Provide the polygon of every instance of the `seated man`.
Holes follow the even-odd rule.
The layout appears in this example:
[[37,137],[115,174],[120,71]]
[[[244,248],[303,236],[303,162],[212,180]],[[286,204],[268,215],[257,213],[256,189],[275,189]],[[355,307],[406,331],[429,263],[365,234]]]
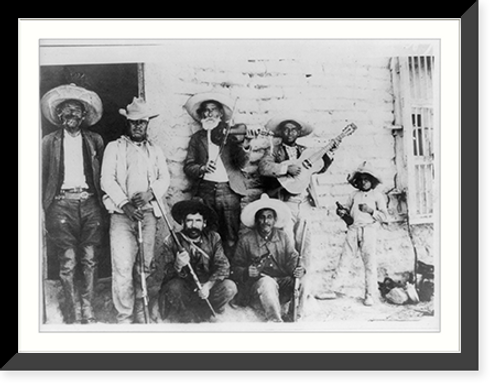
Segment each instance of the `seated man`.
[[251,229],[241,236],[236,247],[233,263],[233,276],[239,287],[241,304],[250,306],[262,313],[266,321],[282,322],[281,306],[287,304],[292,299],[294,287],[294,279],[303,277],[305,273],[305,268],[299,265],[299,253],[295,250],[292,240],[282,229],[290,220],[290,211],[284,202],[274,199],[270,199],[267,194],[263,194],[260,199],[249,204],[243,209],[241,216],[242,223]]
[[[224,253],[220,235],[211,228],[216,223],[215,212],[201,201],[194,199],[176,203],[172,209],[172,216],[182,226],[182,230],[176,234],[178,242],[171,235],[166,238],[164,245],[166,268],[165,274],[159,295],[159,311],[162,319],[167,319],[172,322],[198,322],[209,321],[212,315],[211,306],[216,313],[222,313],[225,309],[226,304],[233,299],[237,292],[236,284],[228,278],[230,271],[230,264]],[[200,281],[201,289],[196,284],[196,278]]]

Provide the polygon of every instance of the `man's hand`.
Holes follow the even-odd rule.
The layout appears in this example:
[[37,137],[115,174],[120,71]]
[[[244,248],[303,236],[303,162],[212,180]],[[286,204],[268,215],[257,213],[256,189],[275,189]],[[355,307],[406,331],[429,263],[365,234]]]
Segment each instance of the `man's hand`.
[[294,279],[295,278],[299,278],[299,279],[303,277],[306,273],[306,271],[304,267],[302,266],[297,266],[293,272]]
[[214,161],[210,160],[207,164],[202,166],[201,169],[202,172],[205,173],[213,173],[216,169],[216,165]]
[[209,297],[210,291],[213,286],[214,282],[210,281],[207,281],[207,282],[201,285],[201,288],[198,292],[199,297],[204,300],[205,299],[206,299]]
[[248,273],[249,277],[254,278],[259,276],[260,275],[260,271],[259,270],[255,265],[251,265],[248,269]]
[[358,205],[359,210],[366,213],[373,214],[374,210],[364,203],[362,203]]
[[301,171],[301,167],[299,165],[293,164],[291,164],[288,166],[287,173],[288,174],[295,177],[295,176],[299,175]]
[[132,201],[135,205],[137,208],[141,208],[153,199],[153,195],[151,191],[147,191],[145,192],[139,192],[133,195],[132,197]]
[[190,259],[189,253],[185,250],[182,251],[177,253],[176,258],[174,265],[174,268],[178,271],[179,271],[189,263]]
[[248,139],[252,139],[257,137],[260,133],[260,129],[247,129],[246,131],[245,138]]
[[128,217],[130,219],[134,221],[141,221],[144,219],[144,215],[141,209],[135,207],[132,203],[128,202],[121,208]]

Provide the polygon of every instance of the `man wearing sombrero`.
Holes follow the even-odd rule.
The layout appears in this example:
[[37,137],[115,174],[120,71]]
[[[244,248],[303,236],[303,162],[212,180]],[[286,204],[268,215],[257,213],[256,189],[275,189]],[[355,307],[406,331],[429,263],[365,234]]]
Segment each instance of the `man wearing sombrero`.
[[[352,216],[353,223],[349,225],[337,272],[336,274],[338,279],[334,280],[333,288],[338,289],[343,285],[339,278],[341,269],[349,268],[349,263],[359,254],[363,262],[365,271],[365,293],[364,302],[365,306],[371,306],[378,302],[377,266],[376,255],[377,233],[381,222],[386,222],[388,214],[386,205],[387,203],[385,195],[376,188],[381,182],[380,177],[369,162],[364,162],[348,175],[347,181],[356,189],[348,198],[344,209]],[[339,208],[336,213],[341,216],[343,212]]]
[[[85,128],[96,124],[101,118],[103,111],[101,99],[94,92],[72,84],[55,87],[41,98],[41,112],[53,124],[60,127],[42,139],[42,203],[45,214],[45,223],[49,239],[54,243],[59,267],[59,274],[65,301],[62,307],[64,323],[92,323],[96,321],[92,302],[94,297],[95,273],[98,262],[98,251],[102,241],[103,215],[101,201],[102,192],[99,181],[104,147],[102,136]],[[80,293],[75,284],[75,269],[77,264],[81,264],[83,275],[83,284]]]
[[[248,161],[249,153],[249,141],[252,135],[249,131],[242,140],[236,136],[228,134],[229,123],[233,115],[234,101],[226,95],[218,92],[208,92],[193,95],[187,101],[184,106],[189,115],[201,125],[201,129],[191,136],[184,165],[184,171],[192,184],[192,196],[203,198],[214,210],[217,214],[220,232],[226,253],[230,256],[237,240],[240,223],[240,202],[247,192],[246,179],[242,169]],[[239,125],[245,128],[244,124]]]
[[138,252],[138,221],[142,226],[146,276],[150,275],[150,266],[153,259],[157,221],[162,214],[155,200],[155,196],[162,198],[170,185],[170,175],[164,155],[160,147],[152,143],[148,137],[148,128],[150,120],[158,116],[142,98],[135,98],[125,109],[119,109],[119,113],[127,119],[126,134],[108,144],[104,153],[101,180],[102,188],[105,193],[103,201],[110,215],[110,240],[112,271],[112,290],[113,302],[117,312],[117,319],[119,323],[145,322],[141,288],[136,260]]
[[242,223],[250,229],[241,236],[238,242],[232,262],[232,276],[237,283],[240,294],[240,303],[249,305],[263,314],[265,321],[282,322],[283,318],[280,308],[290,302],[293,294],[295,278],[301,279],[306,272],[304,267],[298,265],[299,256],[289,236],[282,230],[291,218],[289,208],[281,201],[269,198],[267,194],[263,194],[260,199],[250,203],[243,209],[241,216]]
[[[267,130],[273,132],[275,136],[281,138],[281,143],[262,158],[259,164],[259,171],[262,176],[276,179],[282,177],[299,175],[301,167],[292,161],[299,158],[307,147],[297,144],[297,139],[311,134],[313,130],[312,125],[302,119],[298,113],[282,113],[269,120],[266,126]],[[278,181],[269,182],[268,194],[283,201],[290,208],[292,215],[292,227],[285,228],[295,241],[295,246],[297,250],[301,251],[304,264],[308,267],[310,263],[310,247],[311,235],[306,223],[311,214],[311,208],[318,205],[318,202],[313,182],[309,183],[305,190],[299,194],[292,194],[282,187]],[[324,173],[330,166],[333,160],[333,149],[322,156],[323,165],[316,174]]]
[[[236,284],[229,279],[230,269],[230,264],[224,252],[220,236],[217,232],[213,230],[216,225],[216,213],[200,199],[194,199],[177,202],[172,208],[172,217],[183,227],[179,233],[171,233],[164,242],[165,274],[159,296],[159,309],[161,317],[172,322],[200,322],[209,320],[211,316],[210,308],[204,300],[208,299],[216,314],[223,313],[227,304],[233,299],[237,292]],[[195,279],[188,267],[189,262],[201,285],[201,290],[196,286]],[[172,236],[177,235],[178,243]]]

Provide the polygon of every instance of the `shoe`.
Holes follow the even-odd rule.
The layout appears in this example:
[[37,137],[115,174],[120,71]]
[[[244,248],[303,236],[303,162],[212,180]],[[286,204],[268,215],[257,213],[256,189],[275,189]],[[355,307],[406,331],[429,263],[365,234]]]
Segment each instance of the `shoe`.
[[95,318],[90,318],[86,319],[82,319],[81,324],[95,324],[97,322]]
[[364,300],[364,302],[363,302],[365,306],[372,306],[374,305],[374,301],[372,297],[371,296],[367,296]]
[[338,297],[338,295],[334,292],[327,292],[329,293],[323,293],[317,294],[313,297],[316,299],[321,300],[330,300],[337,299]]

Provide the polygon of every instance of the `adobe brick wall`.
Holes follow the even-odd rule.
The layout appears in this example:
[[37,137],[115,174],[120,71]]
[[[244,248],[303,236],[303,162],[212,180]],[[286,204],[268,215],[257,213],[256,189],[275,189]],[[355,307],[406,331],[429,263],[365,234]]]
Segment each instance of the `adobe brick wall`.
[[[394,122],[391,76],[389,69],[389,58],[362,54],[345,58],[323,57],[318,53],[317,58],[310,58],[304,63],[292,56],[242,57],[236,59],[214,58],[209,61],[193,56],[189,62],[178,62],[175,56],[165,57],[145,64],[145,97],[161,115],[150,123],[150,136],[164,150],[172,178],[166,201],[170,206],[179,200],[189,197],[188,188],[189,184],[182,170],[189,138],[199,128],[182,107],[191,94],[213,90],[226,92],[238,100],[234,118],[236,122],[245,122],[249,127],[260,128],[281,108],[292,108],[303,113],[315,128],[315,132],[303,142],[309,146],[320,145],[339,134],[346,124],[354,122],[358,128],[354,134],[344,139],[328,172],[316,178],[322,204],[312,217],[316,282],[317,291],[327,289],[340,255],[345,233],[345,224],[336,215],[333,207],[336,201],[344,202],[353,188],[345,181],[347,174],[365,160],[370,161],[380,175],[383,182],[380,186],[383,192],[388,192],[395,187],[395,143],[390,127]],[[414,255],[405,224],[398,221],[395,201],[391,199],[390,210],[393,221],[380,231],[379,246],[379,281],[386,275],[400,274],[412,270]],[[414,234],[418,240],[417,252],[420,260],[433,264],[433,225],[418,226]],[[359,259],[352,267],[355,275],[359,276],[358,289],[362,282],[362,264]],[[166,232],[165,227],[161,224],[158,236],[159,245]],[[266,143],[267,139],[260,138],[256,143]]]

